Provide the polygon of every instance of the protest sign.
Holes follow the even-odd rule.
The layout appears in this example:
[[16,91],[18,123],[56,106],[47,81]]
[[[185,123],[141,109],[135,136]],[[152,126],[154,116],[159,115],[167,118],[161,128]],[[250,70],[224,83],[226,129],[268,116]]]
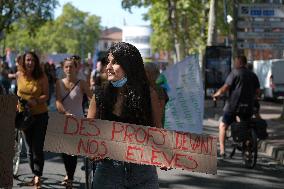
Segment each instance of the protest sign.
[[216,156],[216,138],[208,135],[198,135],[189,133],[170,131],[164,129],[124,123],[96,119],[78,118],[71,116],[66,116],[51,112],[45,142],[44,150],[47,151],[77,155],[87,156],[91,158],[95,157],[108,158],[121,161],[158,166],[164,166],[185,169],[185,170],[215,174],[217,169]]
[[0,128],[1,132],[0,133],[0,182],[0,188],[5,188],[12,187],[13,183],[13,161],[12,161],[14,154],[14,138],[15,130],[14,121],[15,117],[16,109],[17,98],[15,96],[5,95],[0,95],[0,121],[1,119]]
[[165,115],[165,128],[169,130],[174,130],[186,132],[202,133],[203,129],[203,123],[204,101],[204,94],[203,85],[200,72],[199,64],[197,56],[190,56],[182,61],[174,65],[168,67],[166,71],[163,73],[166,77],[169,88],[168,92],[169,100],[166,106]]

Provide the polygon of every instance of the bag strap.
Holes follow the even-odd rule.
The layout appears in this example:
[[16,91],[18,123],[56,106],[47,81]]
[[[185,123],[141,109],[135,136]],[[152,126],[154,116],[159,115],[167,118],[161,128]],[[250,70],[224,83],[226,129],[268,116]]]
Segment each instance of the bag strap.
[[68,93],[63,97],[61,101],[63,102],[69,95],[71,92],[77,85],[80,81],[81,80],[78,80]]

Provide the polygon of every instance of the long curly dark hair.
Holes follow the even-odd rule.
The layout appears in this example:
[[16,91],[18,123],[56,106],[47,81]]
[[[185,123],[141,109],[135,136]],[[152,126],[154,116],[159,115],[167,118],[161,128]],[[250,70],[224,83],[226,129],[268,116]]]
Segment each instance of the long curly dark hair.
[[[150,94],[149,85],[144,68],[143,60],[139,51],[136,47],[128,43],[122,42],[114,43],[109,49],[107,55],[112,55],[116,63],[120,65],[124,71],[126,75],[127,79],[127,83],[123,87],[122,92],[123,99],[122,112],[120,116],[120,120],[115,120],[128,123],[141,125],[152,126],[152,115]],[[112,114],[113,107],[116,102],[118,93],[118,89],[109,84],[105,90],[104,96],[105,100],[104,102],[105,112],[104,116],[106,119],[110,119]]]
[[34,60],[34,69],[32,73],[33,80],[34,78],[35,80],[39,79],[44,76],[44,73],[41,67],[39,57],[35,54],[37,53],[31,52],[26,52],[23,56],[22,60],[23,60],[22,66],[24,74],[26,72],[26,68],[25,61],[26,57],[28,54],[32,56]]

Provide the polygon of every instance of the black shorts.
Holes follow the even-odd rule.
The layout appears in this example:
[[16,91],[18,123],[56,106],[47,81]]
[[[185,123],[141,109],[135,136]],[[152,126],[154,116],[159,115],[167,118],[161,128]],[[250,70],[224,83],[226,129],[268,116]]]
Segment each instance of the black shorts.
[[229,126],[234,122],[236,122],[236,117],[238,116],[241,121],[246,121],[250,120],[250,119],[252,115],[250,114],[241,114],[243,115],[228,112],[224,112],[222,120],[223,124],[224,123],[228,126]]
[[222,122],[226,124],[228,126],[229,126],[234,122],[236,121],[236,114],[228,112],[224,112],[222,119]]

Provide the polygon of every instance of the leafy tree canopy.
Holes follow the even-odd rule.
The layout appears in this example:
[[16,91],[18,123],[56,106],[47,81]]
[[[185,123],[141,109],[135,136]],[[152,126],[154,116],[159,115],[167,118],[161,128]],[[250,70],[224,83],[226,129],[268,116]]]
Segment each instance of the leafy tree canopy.
[[33,49],[42,53],[54,53],[52,52],[63,53],[78,54],[82,56],[82,57],[86,57],[88,52],[94,52],[94,45],[98,40],[100,32],[100,18],[94,15],[90,15],[89,13],[80,11],[71,4],[68,3],[63,6],[63,11],[61,15],[54,20],[47,21],[45,24],[40,27],[35,28],[36,34],[35,36],[30,36],[28,30],[26,26],[28,24],[26,19],[19,19],[19,21],[13,24],[12,27],[13,31],[7,36],[7,47],[17,50],[21,52]]
[[[175,47],[175,44],[179,44],[182,56],[183,57],[192,52],[197,51],[200,47],[204,47],[206,43],[208,22],[209,4],[210,0],[198,0],[200,1],[192,0],[122,0],[121,4],[123,8],[130,11],[132,7],[149,7],[149,11],[145,17],[149,19],[154,32],[151,38],[151,44],[154,51],[165,50],[170,51],[174,51]],[[219,35],[227,35],[229,32],[229,26],[224,19],[224,1],[218,1],[217,7],[217,27]],[[228,0],[227,13],[232,15],[232,4]]]
[[41,25],[43,24],[48,20],[54,19],[53,18],[53,12],[54,8],[58,5],[58,1],[56,0],[0,0],[0,11],[1,15],[0,20],[0,33],[2,33],[6,30],[9,31],[11,24],[15,22],[19,21],[19,19],[24,19],[27,24],[26,26],[29,33],[29,35],[34,35],[36,31],[35,30],[36,27]]

